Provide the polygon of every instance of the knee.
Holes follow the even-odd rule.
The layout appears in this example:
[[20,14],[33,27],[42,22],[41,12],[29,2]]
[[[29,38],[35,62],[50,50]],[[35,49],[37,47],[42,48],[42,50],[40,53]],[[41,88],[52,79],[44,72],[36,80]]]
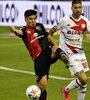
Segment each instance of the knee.
[[88,78],[87,77],[83,77],[85,78],[81,79],[81,83],[84,85],[88,84],[87,83]]
[[46,88],[46,84],[44,83],[42,84],[38,84],[39,88],[40,86],[41,91],[44,91]]
[[88,78],[86,78],[88,77],[84,78],[83,83],[85,86],[87,83]]
[[86,85],[87,83],[88,78],[86,73],[82,70],[83,71],[81,71],[75,75],[79,77],[78,78],[80,82],[82,85]]
[[47,83],[45,82],[41,82],[37,84],[40,88],[42,92],[43,91],[46,89]]
[[41,79],[37,84],[39,86],[42,92],[43,91],[46,89],[47,81],[47,75],[44,75]]

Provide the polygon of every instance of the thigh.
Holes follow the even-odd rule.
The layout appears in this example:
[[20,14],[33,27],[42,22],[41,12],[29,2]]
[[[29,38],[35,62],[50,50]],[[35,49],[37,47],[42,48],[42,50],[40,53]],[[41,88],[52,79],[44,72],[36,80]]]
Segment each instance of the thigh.
[[52,47],[51,50],[51,58],[56,58],[56,51],[58,47],[57,45],[56,45]]
[[84,79],[82,78],[87,77],[87,75],[82,69],[81,71],[76,73],[75,75],[80,79]]
[[70,66],[70,68],[69,68],[71,72],[71,75],[75,75],[78,71],[79,72],[83,70],[85,72],[86,72],[90,69],[88,67],[86,58],[84,53],[82,54],[75,54],[71,56],[69,56]]
[[75,74],[78,78],[82,84],[84,84],[82,83],[86,84],[88,78],[86,73],[82,70],[82,71],[79,72]]

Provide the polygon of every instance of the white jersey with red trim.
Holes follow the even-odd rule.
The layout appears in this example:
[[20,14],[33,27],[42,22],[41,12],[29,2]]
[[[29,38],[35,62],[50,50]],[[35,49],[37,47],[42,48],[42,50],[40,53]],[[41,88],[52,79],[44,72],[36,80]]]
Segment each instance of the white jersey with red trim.
[[89,69],[85,54],[84,53],[82,45],[82,41],[84,32],[86,31],[90,32],[90,21],[88,19],[81,15],[79,19],[77,20],[75,19],[71,16],[64,17],[60,19],[56,26],[54,26],[54,29],[58,30],[59,29],[61,30],[60,37],[60,42],[59,47],[63,49],[67,54],[69,57],[70,64],[70,68],[69,68],[71,72],[72,75],[75,75],[76,73],[82,71],[80,70],[84,70],[84,72],[87,72]]
[[81,15],[79,19],[77,20],[75,19],[71,16],[67,16],[60,19],[56,26],[54,26],[54,29],[58,30],[59,28],[61,30],[60,37],[60,47],[65,51],[67,52],[65,53],[71,54],[72,53],[76,53],[80,50],[83,50],[82,44],[82,40],[84,32],[86,31],[90,32],[90,21],[88,19]]

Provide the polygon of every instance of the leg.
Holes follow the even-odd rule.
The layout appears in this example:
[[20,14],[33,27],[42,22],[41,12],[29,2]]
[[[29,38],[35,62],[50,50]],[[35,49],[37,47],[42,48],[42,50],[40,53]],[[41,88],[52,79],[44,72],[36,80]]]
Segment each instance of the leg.
[[68,56],[67,56],[65,52],[56,45],[52,47],[52,51],[51,58],[53,58],[57,57],[64,62],[64,63],[67,69],[68,68],[69,68],[70,65]]
[[[78,78],[72,81],[71,82],[66,88],[65,86],[65,91],[68,92],[75,88],[78,88],[78,100],[84,100],[86,92],[86,88],[87,80],[87,76],[85,72],[83,71],[81,71],[75,74]],[[69,100],[68,98],[67,100]],[[63,89],[63,88],[62,87],[62,89]]]
[[41,95],[39,99],[40,100],[46,100],[47,94],[46,90],[47,80],[47,75],[44,75],[41,79],[37,84],[41,89]]
[[83,70],[75,74],[78,78],[81,84],[86,85],[87,83],[87,79],[88,79],[86,74]]
[[88,80],[86,73],[82,71],[78,73],[75,75],[79,77],[78,78],[80,82],[81,83],[77,85],[79,85],[78,90],[78,100],[84,100],[86,94],[87,84],[87,78]]
[[89,69],[87,65],[87,61],[84,53],[80,54],[77,54],[70,56],[69,60],[70,58],[70,63],[71,67],[69,69],[72,75],[78,76],[76,77],[78,78],[72,81],[71,82],[68,86],[65,87],[65,91],[68,92],[75,88],[78,88],[78,100],[84,100],[86,92],[87,80],[88,79],[86,73],[83,71],[88,71]]
[[45,51],[41,53],[36,59],[34,63],[35,74],[36,76],[37,84],[41,89],[41,95],[39,99],[40,100],[46,100],[47,95],[46,91],[46,87],[48,78],[50,65],[51,55],[51,48],[47,48],[44,50]]

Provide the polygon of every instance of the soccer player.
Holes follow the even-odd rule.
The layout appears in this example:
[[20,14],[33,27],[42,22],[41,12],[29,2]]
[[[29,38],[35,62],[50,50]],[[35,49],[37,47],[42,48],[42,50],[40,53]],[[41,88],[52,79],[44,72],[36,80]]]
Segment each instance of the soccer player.
[[31,10],[26,10],[24,14],[26,23],[26,26],[23,27],[19,30],[17,29],[13,26],[9,26],[10,30],[16,34],[17,36],[21,37],[27,48],[32,58],[32,59],[34,62],[35,76],[36,74],[37,85],[41,88],[41,92],[42,92],[40,97],[39,100],[46,100],[47,95],[46,88],[49,72],[50,65],[55,62],[58,58],[62,60],[65,64],[67,68],[69,66],[69,62],[68,57],[65,53],[64,51],[57,47],[56,43],[53,39],[46,31],[44,27],[41,23],[36,23],[36,16],[37,12],[35,10],[29,9]]
[[81,15],[82,11],[82,4],[81,0],[73,0],[72,3],[72,8],[71,6],[72,11],[72,15],[68,16],[66,16],[62,18],[58,21],[57,25],[55,25],[49,32],[52,37],[53,33],[60,29],[61,30],[60,37],[60,43],[59,47],[63,50],[65,51],[65,52],[69,57],[70,66],[69,69],[71,73],[71,75],[74,75],[78,77],[75,80],[71,81],[71,83],[65,87],[64,86],[61,90],[62,95],[63,93],[64,99],[65,100],[69,100],[69,93],[72,89],[77,88],[78,88],[78,95],[77,100],[84,100],[86,94],[87,82],[88,78],[86,73],[89,69],[86,58],[82,45],[82,40],[84,32],[87,31],[88,33],[86,35],[87,39],[90,40],[90,21],[88,19]]

